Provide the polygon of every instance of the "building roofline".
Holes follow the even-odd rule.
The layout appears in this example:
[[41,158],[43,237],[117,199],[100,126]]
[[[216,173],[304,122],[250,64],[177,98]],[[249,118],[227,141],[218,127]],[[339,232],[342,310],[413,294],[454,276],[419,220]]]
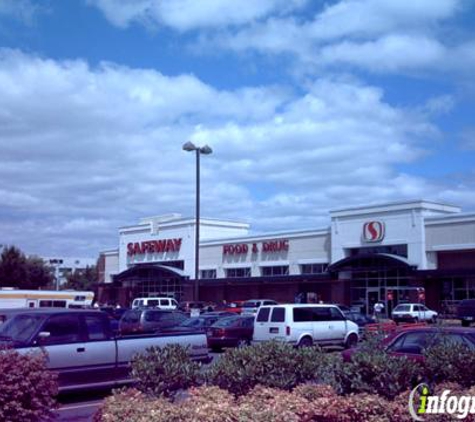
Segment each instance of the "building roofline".
[[[202,217],[200,219],[200,225],[216,226],[238,228],[245,229],[249,229],[250,225],[249,223],[241,221],[226,220],[214,218]],[[197,220],[193,217],[187,217],[183,218],[179,218],[162,222],[158,221],[157,224],[159,228],[163,228],[176,227],[187,225],[194,225]],[[123,232],[138,231],[142,231],[147,229],[151,229],[153,224],[153,220],[149,220],[151,221],[140,223],[135,225],[125,226],[119,228],[119,233]]]
[[331,217],[338,217],[362,214],[370,214],[378,212],[413,209],[425,209],[448,213],[460,213],[461,209],[460,207],[455,205],[423,199],[419,199],[413,200],[398,201],[386,203],[382,203],[354,206],[330,211]]
[[436,216],[425,217],[425,225],[431,226],[434,225],[440,225],[450,223],[466,222],[475,221],[475,212],[469,212],[465,213],[458,213],[454,215]]
[[100,252],[101,255],[105,255],[110,254],[108,255],[115,254],[119,254],[119,249],[117,248],[118,249],[113,249],[101,251]]

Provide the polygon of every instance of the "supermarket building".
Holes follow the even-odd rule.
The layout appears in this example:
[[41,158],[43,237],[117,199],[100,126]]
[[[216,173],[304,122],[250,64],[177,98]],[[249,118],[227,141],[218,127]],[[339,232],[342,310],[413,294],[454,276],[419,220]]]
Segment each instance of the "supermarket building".
[[[216,302],[260,298],[269,298],[284,302],[315,301],[342,303],[361,307],[363,311],[369,312],[376,301],[384,302],[388,311],[398,303],[417,300],[424,301],[428,306],[439,310],[465,298],[475,298],[475,213],[462,213],[460,207],[423,200],[416,200],[378,205],[351,207],[330,212],[330,225],[324,228],[251,235],[248,223],[201,218],[200,225],[199,300]],[[128,305],[133,298],[141,296],[172,295],[181,300],[191,300],[193,296],[195,220],[174,214],[142,219],[137,225],[119,228],[119,248],[101,253],[101,282],[98,288],[99,301]]]

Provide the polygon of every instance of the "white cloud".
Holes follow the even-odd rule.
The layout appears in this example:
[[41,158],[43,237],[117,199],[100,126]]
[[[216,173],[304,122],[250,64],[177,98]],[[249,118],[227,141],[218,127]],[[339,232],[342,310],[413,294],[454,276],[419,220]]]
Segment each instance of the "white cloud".
[[166,1],[160,0],[88,0],[88,3],[98,7],[113,24],[120,27],[127,27],[132,22],[138,22],[148,26],[167,26],[180,31],[186,31],[199,28],[231,26],[244,24],[267,16],[271,13],[282,13],[302,6],[307,0],[256,0],[243,2],[232,0],[170,0]]
[[411,2],[396,0],[381,1],[377,0],[343,0],[326,7],[319,13],[312,17],[280,16],[271,16],[261,22],[251,22],[248,26],[200,38],[200,48],[205,51],[206,44],[211,49],[217,46],[239,52],[254,51],[275,55],[284,54],[292,56],[297,62],[298,67],[306,69],[306,73],[312,74],[328,67],[340,70],[345,67],[355,67],[379,73],[462,72],[471,74],[475,60],[475,50],[469,32],[459,39],[447,37],[447,29],[451,24],[453,19],[471,6],[458,0],[443,0],[436,2],[425,0]]
[[33,2],[29,0],[0,0],[0,16],[4,16],[13,17],[27,24],[31,24],[38,13],[44,9]]
[[[220,218],[235,218],[253,222],[257,231],[328,225],[328,210],[343,205],[379,202],[410,197],[437,197],[442,189],[437,183],[399,171],[400,164],[410,165],[426,153],[438,131],[425,111],[403,109],[388,104],[381,89],[354,81],[324,78],[311,82],[303,93],[293,93],[279,87],[257,87],[228,91],[215,89],[191,75],[168,77],[149,69],[134,69],[109,63],[93,68],[83,61],[57,61],[44,59],[15,51],[3,50],[0,55],[0,225],[3,243],[16,244],[29,252],[85,256],[117,245],[117,227],[133,223],[143,216],[174,212],[190,215],[194,213],[194,157],[180,148],[186,140],[210,144],[215,153],[202,158],[202,215]],[[451,189],[466,198],[473,189],[468,185]]]
[[324,9],[309,26],[309,34],[319,40],[332,40],[347,36],[364,37],[371,37],[391,32],[411,29],[432,26],[440,20],[453,16],[461,7],[461,0],[440,0],[435,2],[431,0],[405,1],[396,0],[344,0]]
[[473,36],[447,37],[447,29],[455,26],[452,20],[474,6],[460,0],[424,0],[412,1],[390,0],[342,0],[323,5],[321,10],[315,14],[311,14],[308,0],[260,0],[245,2],[230,0],[125,0],[88,0],[88,3],[99,8],[110,22],[119,27],[126,27],[134,22],[148,26],[165,26],[181,32],[200,30],[193,44],[193,51],[215,51],[216,47],[238,52],[253,51],[275,55],[290,54],[307,73],[314,74],[324,68],[339,69],[344,66],[356,67],[378,73],[463,72],[471,75],[475,60]]
[[445,47],[435,40],[424,37],[392,34],[373,41],[360,43],[347,41],[337,44],[324,47],[316,57],[316,61],[320,64],[329,65],[348,64],[378,72],[392,72],[410,69],[432,68],[442,63],[447,53]]

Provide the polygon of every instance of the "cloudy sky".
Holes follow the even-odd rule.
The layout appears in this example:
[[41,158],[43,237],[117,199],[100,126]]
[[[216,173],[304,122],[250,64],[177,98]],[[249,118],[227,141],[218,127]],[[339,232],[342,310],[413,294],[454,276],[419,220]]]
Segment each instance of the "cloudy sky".
[[420,198],[457,204],[467,211],[475,211],[475,2],[459,0],[326,0],[0,0],[0,244],[13,244],[30,254],[97,257],[99,251],[118,247],[118,227],[134,224],[142,217],[177,212],[189,217],[194,215],[194,156],[180,149],[188,139],[199,145],[209,144],[215,152],[202,158],[202,216],[249,221],[256,233],[328,226],[328,210],[350,206]]

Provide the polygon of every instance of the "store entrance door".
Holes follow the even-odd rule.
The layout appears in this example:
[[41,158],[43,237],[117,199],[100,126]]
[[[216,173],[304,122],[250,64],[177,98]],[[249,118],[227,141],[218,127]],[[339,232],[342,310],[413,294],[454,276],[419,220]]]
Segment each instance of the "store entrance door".
[[380,289],[378,288],[367,288],[366,295],[366,304],[367,314],[371,316],[374,312],[374,306],[379,300],[380,302]]

